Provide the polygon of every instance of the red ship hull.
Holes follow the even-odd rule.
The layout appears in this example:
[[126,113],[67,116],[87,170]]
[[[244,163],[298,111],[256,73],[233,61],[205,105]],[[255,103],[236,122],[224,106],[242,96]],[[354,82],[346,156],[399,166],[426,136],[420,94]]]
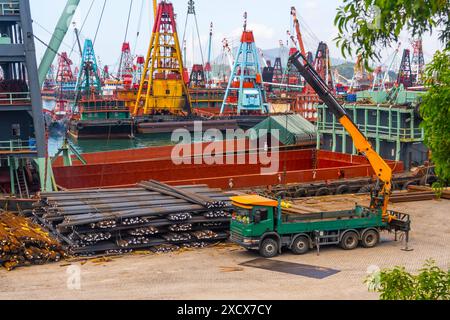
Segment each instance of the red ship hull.
[[[225,189],[238,189],[261,186],[277,185],[281,183],[294,183],[338,179],[343,170],[346,178],[365,177],[374,175],[371,167],[364,157],[309,149],[297,149],[278,152],[279,162],[278,170],[268,175],[262,175],[261,170],[268,167],[260,163],[252,164],[248,152],[245,156],[245,164],[195,164],[195,159],[200,157],[187,157],[191,164],[175,165],[171,158],[172,146],[134,150],[109,152],[84,155],[89,165],[82,165],[78,163],[71,167],[62,167],[62,159],[58,159],[54,165],[54,172],[57,184],[66,189],[76,189],[106,187],[130,186],[140,181],[153,179],[175,185],[196,184],[206,184],[211,187]],[[403,172],[403,164],[390,161],[389,165],[397,172]],[[223,155],[219,157],[225,163],[230,163],[225,161],[227,156],[236,160],[236,154]],[[206,143],[198,147],[204,149],[210,144]],[[215,154],[221,154],[220,147]]]

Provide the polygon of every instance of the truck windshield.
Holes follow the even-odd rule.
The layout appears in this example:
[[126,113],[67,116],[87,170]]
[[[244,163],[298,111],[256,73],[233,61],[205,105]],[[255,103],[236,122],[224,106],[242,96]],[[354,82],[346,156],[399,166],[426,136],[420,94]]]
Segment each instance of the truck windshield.
[[251,223],[251,211],[246,209],[239,208],[235,208],[235,211],[233,212],[232,219],[238,222],[242,223],[247,224]]

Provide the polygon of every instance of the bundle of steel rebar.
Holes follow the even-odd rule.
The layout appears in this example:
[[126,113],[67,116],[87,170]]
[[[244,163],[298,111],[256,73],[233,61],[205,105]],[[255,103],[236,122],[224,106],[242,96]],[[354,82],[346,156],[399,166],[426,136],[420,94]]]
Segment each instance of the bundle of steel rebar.
[[396,192],[392,193],[391,197],[390,198],[390,202],[394,203],[405,202],[424,201],[436,199],[437,197],[436,193],[432,190],[427,191],[404,191]]
[[145,248],[156,248],[156,252],[172,251],[174,247],[202,247],[209,242],[227,239],[230,219],[231,205],[230,198],[219,189],[212,189],[205,185],[197,185],[173,187],[153,180],[137,184],[135,188],[98,189],[77,191],[42,193],[40,202],[36,204],[33,213],[36,220],[50,230],[63,242],[70,253],[76,255],[90,255],[108,253],[118,254]]
[[4,266],[7,270],[11,270],[19,266],[23,266],[35,264],[43,264],[47,262],[59,261],[63,255],[62,249],[58,242],[40,228],[40,226],[32,223],[29,219],[7,212],[0,212],[0,266]]

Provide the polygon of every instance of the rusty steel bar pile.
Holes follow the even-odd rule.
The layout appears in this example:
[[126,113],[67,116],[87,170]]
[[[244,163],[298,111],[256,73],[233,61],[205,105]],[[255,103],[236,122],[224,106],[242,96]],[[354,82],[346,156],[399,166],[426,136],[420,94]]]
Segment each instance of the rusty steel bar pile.
[[148,248],[155,252],[170,252],[181,247],[190,248],[204,247],[210,243],[225,240],[228,236],[231,208],[231,200],[219,189],[212,189],[205,185],[173,187],[156,181],[148,181],[137,184],[135,188],[124,188],[42,193],[40,202],[36,203],[33,212],[34,218],[61,240],[70,254],[84,256],[103,254],[120,254]]
[[49,262],[55,262],[60,260],[63,256],[63,250],[57,241],[49,236],[46,232],[42,230],[40,226],[30,222],[30,220],[8,212],[2,212],[0,209],[0,266],[4,266],[7,270],[11,270],[17,267],[36,264],[43,264]]

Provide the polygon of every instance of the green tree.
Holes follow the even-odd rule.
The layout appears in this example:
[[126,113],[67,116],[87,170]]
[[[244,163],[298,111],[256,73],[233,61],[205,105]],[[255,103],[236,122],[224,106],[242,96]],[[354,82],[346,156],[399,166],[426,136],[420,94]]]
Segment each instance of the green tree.
[[432,152],[432,159],[436,167],[436,171],[440,179],[437,187],[442,186],[450,180],[450,113],[450,0],[343,0],[344,4],[338,8],[335,23],[339,30],[336,40],[344,56],[356,54],[361,55],[367,68],[370,69],[369,63],[374,60],[380,60],[380,53],[382,48],[391,47],[393,43],[398,42],[400,34],[403,30],[407,30],[413,37],[436,31],[439,33],[439,38],[445,48],[443,52],[437,52],[432,62],[426,68],[426,84],[429,88],[428,92],[423,98],[421,113],[424,119],[422,125],[425,131],[425,142]]
[[339,33],[336,39],[344,57],[349,55],[360,54],[368,68],[370,60],[381,60],[380,49],[384,47],[389,47],[394,43],[398,42],[400,34],[405,29],[413,36],[420,36],[428,32],[438,31],[440,41],[450,50],[450,0],[343,0],[344,4],[338,9],[334,24],[338,27]]
[[432,62],[427,65],[425,76],[425,82],[428,88],[428,92],[423,98],[421,106],[421,114],[423,118],[422,126],[425,132],[425,142],[432,151],[432,159],[436,166],[436,172],[441,181],[450,181],[450,49],[443,52],[436,52]]
[[366,281],[369,286],[370,290],[379,293],[381,300],[450,300],[450,270],[445,271],[437,267],[433,260],[428,260],[416,276],[407,272],[404,267],[397,267],[380,271],[378,274],[369,276]]

